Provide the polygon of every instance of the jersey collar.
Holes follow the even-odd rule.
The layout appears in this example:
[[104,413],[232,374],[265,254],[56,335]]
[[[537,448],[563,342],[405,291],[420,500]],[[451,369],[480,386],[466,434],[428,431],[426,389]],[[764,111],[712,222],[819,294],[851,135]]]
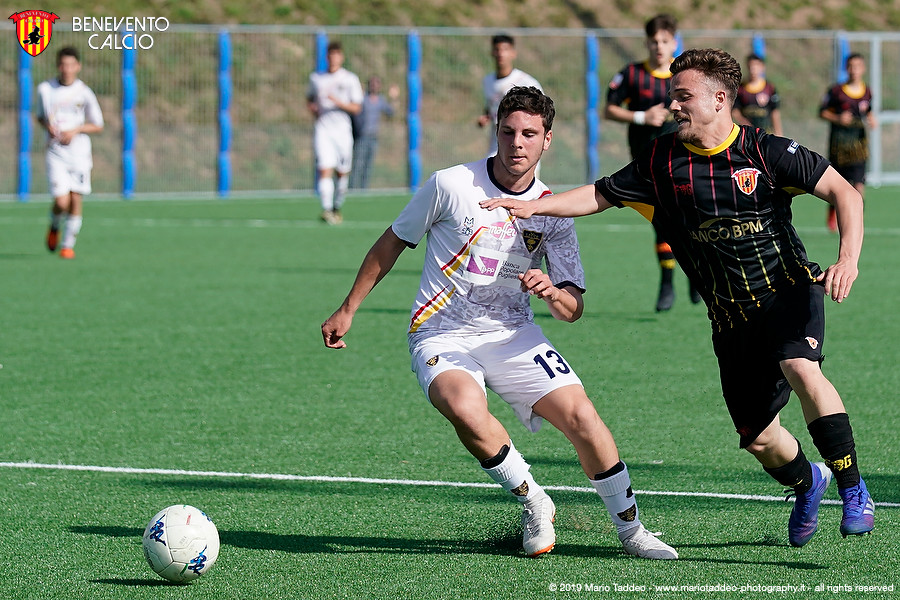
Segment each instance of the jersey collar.
[[645,70],[653,77],[659,79],[668,79],[672,77],[671,71],[666,71],[662,70],[652,69],[649,61],[645,61],[643,64]]
[[841,87],[842,91],[850,98],[855,100],[859,100],[865,96],[867,89],[867,87],[864,82],[857,93],[853,93],[853,92],[849,85],[846,84]]
[[535,178],[530,182],[526,189],[520,192],[515,192],[508,189],[498,182],[495,178],[493,172],[493,163],[497,156],[492,156],[486,159],[486,165],[487,173],[491,182],[495,185],[495,187],[503,193],[508,195],[517,196],[524,194],[531,190],[535,183]]
[[737,125],[733,123],[731,132],[728,136],[722,143],[715,147],[710,149],[700,148],[684,141],[683,144],[687,149],[693,153],[705,156],[711,156],[722,151],[731,145],[737,137],[741,129]]

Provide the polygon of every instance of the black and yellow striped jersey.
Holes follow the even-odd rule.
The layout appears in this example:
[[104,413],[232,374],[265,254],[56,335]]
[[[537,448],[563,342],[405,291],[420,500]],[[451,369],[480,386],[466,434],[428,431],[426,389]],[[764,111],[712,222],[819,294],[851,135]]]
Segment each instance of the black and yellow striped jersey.
[[653,223],[671,246],[679,264],[703,296],[709,309],[709,317],[718,328],[729,328],[734,321],[746,321],[766,296],[786,286],[812,283],[821,272],[820,266],[808,259],[803,245],[792,223],[791,201],[795,195],[812,191],[829,165],[823,157],[789,139],[771,135],[751,127],[734,125],[730,136],[717,148],[703,149],[678,141],[673,133],[655,139],[640,156],[615,174],[598,180],[594,186],[612,205],[632,207]]

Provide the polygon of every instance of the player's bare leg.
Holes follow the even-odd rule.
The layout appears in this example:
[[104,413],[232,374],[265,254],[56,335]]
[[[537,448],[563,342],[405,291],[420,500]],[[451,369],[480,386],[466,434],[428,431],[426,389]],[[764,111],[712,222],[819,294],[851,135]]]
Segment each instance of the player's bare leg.
[[535,557],[550,551],[553,547],[556,539],[553,523],[555,516],[555,507],[551,499],[530,474],[530,467],[513,445],[504,427],[488,410],[486,397],[480,386],[467,372],[451,370],[438,375],[429,387],[429,395],[432,403],[453,425],[459,438],[472,455],[479,460],[484,471],[497,483],[523,504],[523,547],[528,556]]
[[620,459],[613,436],[598,414],[581,385],[572,385],[557,389],[543,397],[533,407],[535,413],[544,418],[563,433],[575,448],[583,469],[606,507],[617,529],[619,539],[628,553],[645,558],[658,559],[677,559],[678,555],[676,551],[645,529],[640,520],[627,468]]

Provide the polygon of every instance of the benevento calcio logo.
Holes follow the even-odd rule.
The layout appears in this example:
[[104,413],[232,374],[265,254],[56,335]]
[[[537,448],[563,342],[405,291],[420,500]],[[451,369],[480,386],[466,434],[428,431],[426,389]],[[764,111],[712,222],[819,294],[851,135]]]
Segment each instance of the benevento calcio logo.
[[735,181],[739,190],[747,195],[751,195],[757,187],[758,177],[762,172],[754,168],[744,168],[733,173],[732,177]]
[[42,53],[48,46],[52,35],[53,23],[61,17],[55,14],[40,10],[29,10],[12,14],[9,18],[15,22],[15,33],[20,46],[25,52],[34,57]]

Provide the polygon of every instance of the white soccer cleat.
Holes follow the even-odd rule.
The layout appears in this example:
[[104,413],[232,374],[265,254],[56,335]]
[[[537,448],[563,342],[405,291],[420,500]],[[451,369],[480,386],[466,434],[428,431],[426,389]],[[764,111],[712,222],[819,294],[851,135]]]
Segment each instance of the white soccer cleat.
[[548,495],[545,494],[537,498],[525,502],[522,516],[523,534],[523,546],[527,557],[536,557],[551,551],[555,544],[556,538],[553,524],[556,510],[554,503]]
[[662,560],[671,560],[679,558],[677,551],[657,538],[662,533],[651,533],[641,524],[630,532],[627,537],[621,540],[624,549],[629,554],[643,558]]

